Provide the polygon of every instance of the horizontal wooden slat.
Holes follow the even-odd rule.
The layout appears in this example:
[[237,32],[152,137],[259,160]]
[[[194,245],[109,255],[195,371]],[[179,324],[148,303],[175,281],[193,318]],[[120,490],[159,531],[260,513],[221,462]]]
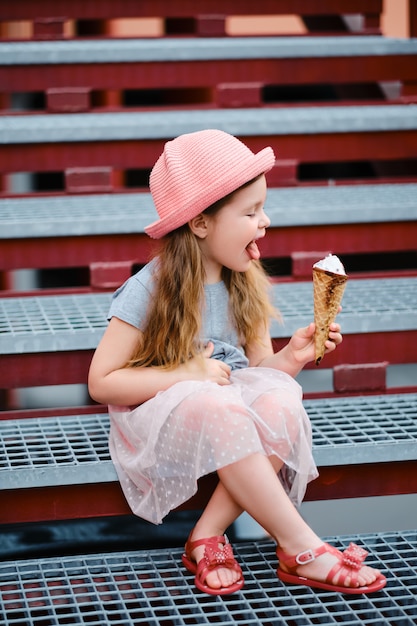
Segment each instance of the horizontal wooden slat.
[[0,169],[4,172],[41,171],[55,171],[73,167],[112,166],[116,169],[131,168],[151,168],[162,151],[165,141],[180,134],[208,128],[218,128],[240,137],[256,152],[268,145],[272,146],[279,158],[307,162],[398,159],[416,159],[415,148],[417,140],[417,105],[290,108],[264,108],[261,115],[258,109],[194,110],[136,113],[12,116],[0,117]]
[[290,6],[287,0],[260,0],[256,3],[246,0],[199,0],[198,5],[192,0],[178,0],[174,3],[170,0],[119,0],[115,2],[111,0],[102,0],[98,3],[94,0],[39,0],[35,3],[30,0],[20,0],[14,3],[2,3],[0,11],[0,19],[15,20],[27,20],[31,19],[64,16],[70,19],[106,19],[122,17],[187,17],[197,14],[251,15],[268,14],[285,14],[317,15],[340,14],[380,14],[382,10],[382,0],[317,0],[313,3],[309,0],[293,0]]
[[[325,86],[334,85],[334,99],[349,99],[349,92],[337,92],[337,86],[384,81],[400,81],[407,84],[408,98],[413,94],[413,85],[417,80],[417,41],[352,36],[343,38],[338,37],[240,38],[141,40],[21,42],[0,43],[0,86],[3,93],[75,89],[92,90],[119,90],[119,99],[123,101],[123,90],[173,90],[176,96],[165,95],[166,105],[190,101],[210,102],[215,106],[229,106],[223,92],[232,86],[251,85],[259,90],[259,104],[265,104],[265,87],[292,85]],[[183,90],[198,90],[195,95]],[[241,106],[250,106],[244,98]],[[368,91],[361,98],[366,101]],[[84,99],[88,99],[88,93],[84,93]]]

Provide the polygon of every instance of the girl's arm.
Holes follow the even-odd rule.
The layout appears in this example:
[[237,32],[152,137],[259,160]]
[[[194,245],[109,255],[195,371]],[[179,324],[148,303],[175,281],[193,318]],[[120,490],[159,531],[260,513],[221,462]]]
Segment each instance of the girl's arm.
[[[252,366],[271,367],[285,372],[295,378],[308,362],[314,361],[315,357],[314,337],[315,327],[314,322],[308,326],[297,330],[291,338],[288,344],[277,353],[273,353],[272,343],[269,331],[265,333],[264,339],[261,345],[246,350],[246,354],[249,359],[249,364]],[[339,324],[333,323],[330,327],[329,338],[326,342],[326,353],[333,351],[342,341],[342,337]]]
[[92,398],[100,403],[128,406],[138,405],[153,397],[160,391],[165,390],[174,384],[183,380],[211,380],[220,384],[229,384],[230,368],[225,364],[210,358],[214,345],[209,346],[203,353],[203,358],[195,358],[173,370],[150,367],[142,367],[126,368],[125,364],[131,357],[141,336],[141,331],[113,316],[95,352],[90,367],[88,381],[89,392]]

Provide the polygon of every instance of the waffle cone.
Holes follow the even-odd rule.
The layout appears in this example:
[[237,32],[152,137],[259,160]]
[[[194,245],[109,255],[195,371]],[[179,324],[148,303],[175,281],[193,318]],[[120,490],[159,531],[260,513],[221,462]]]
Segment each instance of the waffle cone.
[[323,357],[325,350],[325,342],[328,338],[330,324],[335,320],[343,295],[348,277],[344,275],[337,274],[313,267],[314,318],[316,327],[315,334],[315,362],[318,366]]

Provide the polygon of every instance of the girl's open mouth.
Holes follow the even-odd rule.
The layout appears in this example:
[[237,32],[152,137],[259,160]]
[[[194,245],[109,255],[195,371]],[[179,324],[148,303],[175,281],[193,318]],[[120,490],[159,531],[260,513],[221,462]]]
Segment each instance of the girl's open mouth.
[[246,248],[246,250],[249,256],[252,260],[259,260],[260,256],[260,252],[257,244],[254,239],[254,241],[250,242]]

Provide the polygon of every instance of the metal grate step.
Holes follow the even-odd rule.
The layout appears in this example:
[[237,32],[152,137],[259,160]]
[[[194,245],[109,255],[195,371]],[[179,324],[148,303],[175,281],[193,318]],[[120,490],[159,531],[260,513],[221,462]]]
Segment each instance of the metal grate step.
[[417,54],[417,41],[412,39],[398,39],[375,36],[323,37],[245,37],[198,39],[181,39],[177,38],[150,40],[146,39],[115,39],[100,41],[87,41],[4,42],[0,44],[0,54],[3,65],[49,65],[66,64],[154,62],[196,61],[246,59],[276,59],[354,57],[363,56],[397,56]]
[[[42,418],[36,418],[0,421],[0,482],[3,489],[29,488],[61,485],[116,481],[117,477],[108,450],[109,418],[107,414],[97,414]],[[417,460],[417,394],[394,394],[390,395],[322,399],[305,401],[304,404],[312,423],[314,456],[319,467],[327,466]]]
[[[21,238],[23,232],[25,238],[130,233],[143,233],[145,226],[156,218],[156,213],[149,193],[130,194],[106,194],[71,196],[13,198],[0,200],[0,239]],[[417,184],[389,184],[299,188],[269,189],[265,209],[271,220],[271,227],[283,227],[304,225],[376,223],[417,220]]]
[[[349,280],[343,299],[343,311],[340,318],[344,334],[386,332],[397,330],[412,330],[417,328],[417,278]],[[283,283],[275,285],[273,291],[274,302],[281,312],[284,322],[282,326],[276,322],[272,324],[271,331],[273,337],[290,337],[297,328],[304,326],[312,321],[313,301],[313,293],[312,282],[301,282],[299,283]]]
[[[0,299],[0,354],[42,353],[51,351],[86,350],[96,347],[107,325],[107,316],[112,295],[108,293],[14,298]],[[398,278],[349,280],[343,300],[343,331],[345,335],[355,333],[404,331],[417,329],[417,277]],[[290,337],[296,329],[312,322],[313,302],[312,281],[292,283],[281,283],[273,285],[273,295],[275,303],[282,313],[284,323],[273,322],[271,329],[273,338]]]
[[39,352],[88,349],[96,346],[107,324],[107,315],[111,299],[111,293],[102,293],[98,294],[80,294],[68,296],[13,298],[0,300],[0,353],[7,354],[15,354],[27,352]]
[[417,580],[415,575],[417,542],[417,531],[409,531],[327,538],[329,542],[343,550],[352,540],[371,552],[367,562],[383,570],[388,579],[387,586],[380,592],[366,596],[352,596],[313,590],[300,586],[286,586],[279,582],[275,573],[277,563],[274,544],[269,541],[234,543],[235,553],[242,566],[246,583],[241,591],[230,596],[209,596],[198,591],[193,584],[193,578],[181,565],[182,548],[89,555],[8,562],[0,564],[0,622],[9,626],[53,626],[87,624],[94,626],[112,625],[181,626],[200,624],[255,626],[312,626],[317,624],[354,626],[367,625],[411,626],[417,623]]
[[241,137],[281,135],[309,135],[353,132],[357,133],[403,131],[417,130],[417,105],[410,105],[342,106],[334,107],[330,106],[293,108],[263,108],[261,116],[259,108],[211,110],[164,111],[121,113],[82,113],[46,115],[42,114],[29,116],[0,116],[0,143],[13,145],[22,144],[73,142],[115,141],[122,140],[170,139],[178,135],[215,127]]
[[2,489],[15,488],[42,487],[46,486],[114,481],[117,477],[111,461],[108,447],[109,425],[109,418],[107,414],[97,414],[93,415],[76,415],[44,418],[0,421],[0,470]]

